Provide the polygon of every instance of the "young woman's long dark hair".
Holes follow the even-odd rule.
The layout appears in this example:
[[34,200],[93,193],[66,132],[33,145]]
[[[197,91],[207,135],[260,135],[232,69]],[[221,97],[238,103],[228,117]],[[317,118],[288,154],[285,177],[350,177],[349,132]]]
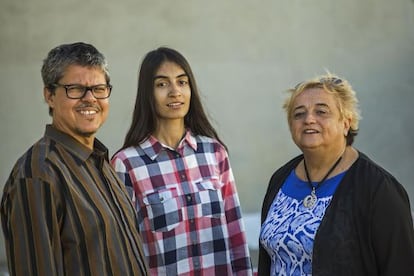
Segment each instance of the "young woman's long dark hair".
[[214,138],[220,142],[226,148],[225,144],[220,140],[216,131],[209,121],[204,111],[200,98],[195,79],[189,64],[185,58],[178,51],[165,47],[161,47],[148,53],[143,60],[141,66],[139,73],[137,95],[131,125],[126,135],[123,146],[120,150],[133,146],[137,146],[146,139],[156,130],[157,124],[157,114],[155,109],[154,86],[154,77],[156,72],[164,62],[172,62],[177,64],[184,70],[188,77],[191,91],[190,105],[189,110],[184,119],[185,127],[191,130],[194,135],[201,135]]

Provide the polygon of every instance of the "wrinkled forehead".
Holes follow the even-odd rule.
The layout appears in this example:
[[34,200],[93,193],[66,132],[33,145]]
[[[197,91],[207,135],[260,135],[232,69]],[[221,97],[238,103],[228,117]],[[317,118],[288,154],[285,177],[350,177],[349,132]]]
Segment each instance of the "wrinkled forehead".
[[60,75],[60,79],[71,76],[76,75],[80,75],[93,72],[94,75],[104,78],[108,83],[109,81],[109,77],[107,73],[103,67],[98,65],[83,65],[75,63],[71,64],[69,64],[63,69],[61,77]]
[[329,104],[336,103],[336,99],[332,92],[331,93],[322,88],[319,88],[315,87],[313,88],[309,88],[304,90],[300,93],[299,93],[294,97],[292,102],[293,106],[295,106],[305,104],[316,104],[325,103]]

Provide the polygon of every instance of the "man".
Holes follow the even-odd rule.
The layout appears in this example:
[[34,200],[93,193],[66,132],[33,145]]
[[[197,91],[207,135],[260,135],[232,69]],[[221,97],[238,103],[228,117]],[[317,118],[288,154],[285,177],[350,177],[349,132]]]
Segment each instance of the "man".
[[44,97],[49,107],[49,113],[52,118],[52,125],[47,125],[44,136],[36,143],[17,161],[5,186],[1,204],[1,216],[3,230],[5,237],[10,275],[147,275],[147,270],[137,229],[135,212],[124,187],[108,163],[108,150],[94,135],[107,118],[111,88],[106,59],[93,45],[82,43],[74,43],[61,45],[51,50],[44,61],[41,72],[44,84]]

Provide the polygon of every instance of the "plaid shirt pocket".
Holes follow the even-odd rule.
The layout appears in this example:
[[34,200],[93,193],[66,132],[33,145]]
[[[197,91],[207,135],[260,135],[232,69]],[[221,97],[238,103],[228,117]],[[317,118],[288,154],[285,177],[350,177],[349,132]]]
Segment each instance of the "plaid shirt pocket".
[[163,232],[171,230],[178,226],[181,221],[183,221],[181,208],[182,208],[179,197],[178,197],[176,188],[170,188],[157,191],[146,195],[143,199],[147,212],[147,218],[149,219],[152,231],[159,231]]
[[197,201],[199,208],[199,213],[204,217],[221,218],[224,214],[223,197],[220,189],[218,188],[221,186],[218,180],[210,180],[204,180],[201,182],[196,183],[197,188],[199,193],[196,195]]

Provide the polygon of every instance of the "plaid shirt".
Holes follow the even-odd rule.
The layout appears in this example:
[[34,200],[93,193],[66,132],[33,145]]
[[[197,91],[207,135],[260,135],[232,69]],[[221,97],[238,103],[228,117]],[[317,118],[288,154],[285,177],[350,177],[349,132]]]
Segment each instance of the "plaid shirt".
[[252,275],[251,263],[242,220],[240,205],[227,153],[222,145],[215,140],[202,136],[194,136],[188,131],[176,150],[163,145],[152,136],[137,147],[127,148],[117,153],[111,161],[120,178],[124,181],[138,212],[139,228],[143,239],[144,247],[152,275]]

